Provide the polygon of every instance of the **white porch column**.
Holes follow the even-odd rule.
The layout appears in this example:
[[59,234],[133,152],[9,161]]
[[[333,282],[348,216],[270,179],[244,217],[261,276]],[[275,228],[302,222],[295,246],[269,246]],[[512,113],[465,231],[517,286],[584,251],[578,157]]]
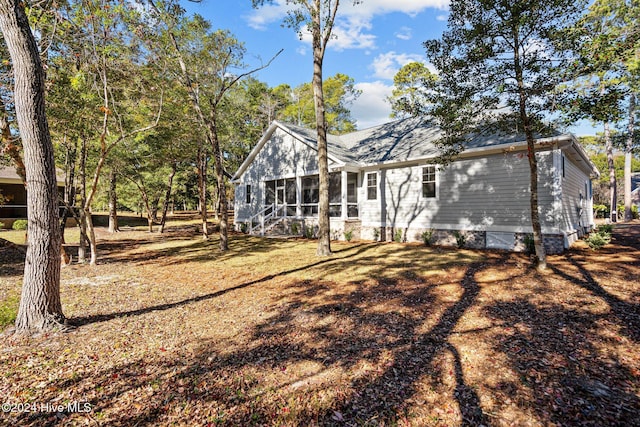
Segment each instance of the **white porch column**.
[[301,208],[302,200],[302,177],[300,176],[296,176],[296,217],[301,217],[302,215],[302,206]]
[[348,218],[348,202],[347,204],[348,196],[348,192],[347,171],[342,169],[341,174],[341,217],[343,220]]

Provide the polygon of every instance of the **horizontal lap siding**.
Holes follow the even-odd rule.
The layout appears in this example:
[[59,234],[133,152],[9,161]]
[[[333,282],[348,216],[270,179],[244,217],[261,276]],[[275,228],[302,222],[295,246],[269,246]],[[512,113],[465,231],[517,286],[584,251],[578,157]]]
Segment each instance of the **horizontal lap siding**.
[[[529,168],[526,153],[507,153],[480,158],[457,161],[438,173],[438,199],[422,198],[422,166],[382,170],[379,177],[386,190],[382,200],[361,202],[363,224],[383,223],[389,226],[423,228],[446,225],[455,229],[497,230],[518,227],[530,228],[530,217]],[[540,179],[539,200],[541,207],[543,226],[553,227],[554,223],[553,157],[551,152],[538,153]],[[387,208],[382,215],[379,206],[384,204]],[[364,187],[361,195],[367,196]]]
[[[317,171],[317,152],[308,146],[295,139],[278,128],[256,156],[240,179],[240,183],[236,186],[235,195],[235,211],[237,220],[245,220],[261,210],[264,202],[264,194],[263,181],[304,175],[309,172]],[[245,192],[246,184],[250,184],[252,188],[252,204],[245,204]]]
[[[578,168],[569,157],[565,157],[564,175],[563,179],[562,206],[562,224],[563,230],[570,232],[578,230],[580,226],[588,226],[591,221],[587,211],[591,205],[587,200],[588,195],[584,185],[589,181],[588,175]],[[582,211],[582,216],[579,215],[579,207]],[[582,194],[583,199],[581,203],[580,196]]]

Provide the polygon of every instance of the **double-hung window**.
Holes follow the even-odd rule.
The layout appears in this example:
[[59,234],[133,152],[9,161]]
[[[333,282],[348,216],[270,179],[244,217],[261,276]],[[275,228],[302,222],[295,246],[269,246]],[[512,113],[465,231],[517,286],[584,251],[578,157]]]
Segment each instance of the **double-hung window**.
[[422,168],[422,194],[423,198],[436,198],[436,166],[426,166]]
[[245,197],[245,202],[246,204],[250,204],[251,202],[251,185],[247,184],[246,186]]
[[367,200],[376,200],[377,198],[377,174],[376,172],[366,173],[367,189]]

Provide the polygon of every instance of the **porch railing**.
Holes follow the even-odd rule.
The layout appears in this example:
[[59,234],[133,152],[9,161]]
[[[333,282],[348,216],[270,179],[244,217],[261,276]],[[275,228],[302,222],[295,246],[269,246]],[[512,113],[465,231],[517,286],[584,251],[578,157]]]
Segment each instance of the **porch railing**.
[[[260,229],[260,235],[264,236],[266,227],[272,219],[279,219],[275,222],[270,225],[274,225],[285,217],[285,216],[281,211],[286,208],[286,205],[280,205],[276,207],[275,203],[267,206],[262,210],[256,214],[252,216],[249,220],[249,234],[254,234],[256,230]],[[257,225],[254,226],[254,221],[255,223],[257,219]]]

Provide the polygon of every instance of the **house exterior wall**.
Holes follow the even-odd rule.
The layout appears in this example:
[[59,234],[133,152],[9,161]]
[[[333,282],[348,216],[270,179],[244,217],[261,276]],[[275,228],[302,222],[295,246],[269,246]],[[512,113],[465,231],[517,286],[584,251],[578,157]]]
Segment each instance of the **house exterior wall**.
[[594,225],[592,194],[592,189],[589,175],[581,169],[571,157],[568,153],[561,152],[559,153],[561,165],[559,174],[562,184],[560,226],[566,237],[566,246],[570,245],[585,234],[589,232]]
[[[377,170],[379,189],[377,200],[366,200],[366,187],[360,192],[362,226],[369,227],[402,228],[406,232],[406,240],[419,240],[421,232],[425,229],[512,232],[530,232],[529,168],[526,153],[514,152],[456,161],[437,173],[435,198],[422,198],[422,165]],[[554,203],[559,189],[553,180],[554,174],[553,151],[537,153],[539,164],[539,203],[543,207],[541,219],[545,233],[557,232],[558,207]]]
[[[235,221],[238,223],[246,221],[253,215],[263,209],[265,194],[264,182],[270,180],[318,174],[317,151],[311,148],[280,129],[276,129],[271,137],[265,144],[240,178],[235,190],[235,199],[234,203],[235,215]],[[251,185],[251,203],[246,203],[246,184]]]

